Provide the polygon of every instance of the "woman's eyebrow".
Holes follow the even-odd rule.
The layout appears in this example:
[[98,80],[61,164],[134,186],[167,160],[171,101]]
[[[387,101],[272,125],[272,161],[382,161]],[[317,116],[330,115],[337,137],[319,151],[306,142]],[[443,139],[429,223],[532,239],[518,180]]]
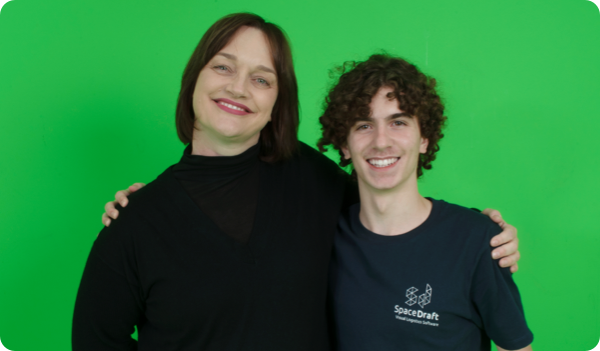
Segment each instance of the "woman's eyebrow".
[[[259,70],[274,74],[275,75],[277,75],[275,71],[272,69],[263,65],[258,65],[260,66],[255,67]],[[237,61],[237,57],[234,55],[222,52],[217,54],[233,61]]]
[[220,52],[220,53],[216,54],[219,55],[234,61],[237,61],[237,57],[236,56],[231,54],[225,53]]

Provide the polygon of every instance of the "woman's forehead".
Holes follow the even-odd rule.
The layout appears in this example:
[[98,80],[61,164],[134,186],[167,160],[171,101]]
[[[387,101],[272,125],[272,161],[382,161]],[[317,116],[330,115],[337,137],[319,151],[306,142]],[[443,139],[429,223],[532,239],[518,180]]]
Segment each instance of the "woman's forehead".
[[221,56],[233,61],[240,62],[257,67],[265,71],[275,73],[275,68],[270,44],[266,35],[259,29],[251,27],[242,27],[237,31],[228,44],[223,47],[215,56]]

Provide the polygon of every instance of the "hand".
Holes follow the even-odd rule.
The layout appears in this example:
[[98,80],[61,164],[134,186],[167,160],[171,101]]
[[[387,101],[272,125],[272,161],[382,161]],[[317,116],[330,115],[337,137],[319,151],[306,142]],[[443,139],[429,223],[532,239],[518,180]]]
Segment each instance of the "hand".
[[485,209],[482,213],[487,215],[503,229],[501,233],[495,236],[491,240],[491,246],[497,248],[492,251],[492,258],[496,259],[501,258],[498,264],[502,267],[510,267],[511,272],[514,273],[518,270],[518,266],[517,262],[520,258],[520,254],[518,250],[518,244],[517,229],[513,226],[504,222],[499,211],[491,209]]
[[118,202],[122,207],[126,207],[128,203],[128,196],[132,193],[142,188],[146,184],[142,183],[136,183],[128,187],[128,189],[119,191],[115,194],[115,200],[110,202],[106,203],[105,208],[105,212],[102,216],[102,223],[108,227],[111,222],[111,218],[116,220],[120,212],[114,207]]

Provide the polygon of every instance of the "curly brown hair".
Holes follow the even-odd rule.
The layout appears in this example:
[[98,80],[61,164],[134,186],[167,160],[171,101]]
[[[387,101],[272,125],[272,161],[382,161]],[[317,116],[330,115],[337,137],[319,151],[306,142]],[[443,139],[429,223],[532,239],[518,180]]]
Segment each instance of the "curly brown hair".
[[388,94],[388,98],[397,100],[401,110],[417,118],[419,122],[421,136],[429,140],[426,153],[420,155],[417,170],[417,177],[421,177],[424,169],[432,169],[431,163],[436,159],[436,153],[439,149],[438,141],[443,137],[442,129],[447,118],[443,115],[444,106],[436,91],[436,80],[420,72],[417,67],[400,58],[391,56],[387,54],[374,54],[367,60],[362,62],[350,61],[344,63],[337,71],[340,75],[338,83],[333,86],[325,99],[323,115],[319,118],[323,134],[317,145],[321,152],[327,151],[325,146],[331,145],[341,154],[340,166],[344,167],[351,164],[351,159],[345,159],[341,148],[345,146],[352,126],[358,121],[363,119],[371,114],[369,105],[373,96],[383,87],[389,87],[394,90]]

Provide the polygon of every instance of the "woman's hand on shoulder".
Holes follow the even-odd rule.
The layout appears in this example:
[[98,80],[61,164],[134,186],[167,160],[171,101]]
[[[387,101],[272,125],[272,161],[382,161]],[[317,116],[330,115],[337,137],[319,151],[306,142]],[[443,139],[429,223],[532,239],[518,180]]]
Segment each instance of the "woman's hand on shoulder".
[[105,208],[105,212],[102,216],[102,223],[108,227],[113,219],[117,219],[119,212],[115,207],[118,202],[122,207],[126,207],[128,203],[128,196],[132,193],[140,189],[146,185],[143,183],[136,183],[128,187],[128,189],[118,191],[115,195],[115,200],[110,202],[106,203]]
[[502,267],[510,267],[511,272],[514,273],[518,270],[518,262],[520,258],[520,253],[518,250],[519,241],[517,235],[517,229],[504,221],[499,211],[488,208],[481,212],[487,215],[503,229],[501,233],[495,236],[491,240],[491,246],[496,248],[492,252],[492,258],[496,259],[500,259],[499,264]]

